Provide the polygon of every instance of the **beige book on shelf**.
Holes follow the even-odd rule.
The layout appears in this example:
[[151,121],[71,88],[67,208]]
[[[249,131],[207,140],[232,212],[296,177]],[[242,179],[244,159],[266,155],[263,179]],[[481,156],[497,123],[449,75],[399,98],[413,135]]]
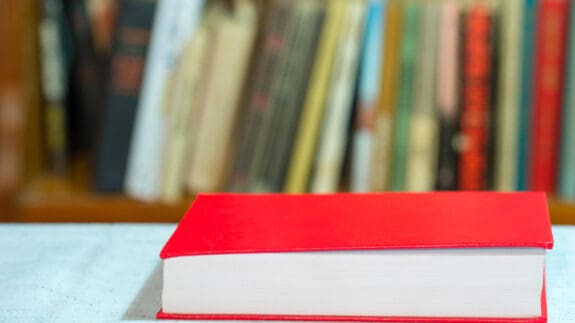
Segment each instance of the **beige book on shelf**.
[[439,15],[437,2],[430,0],[422,2],[423,10],[422,20],[420,27],[419,47],[422,54],[418,56],[415,74],[414,104],[410,122],[406,180],[406,191],[430,191],[434,189],[437,165],[438,147],[437,139],[438,133],[438,118],[435,105],[436,63]]
[[258,22],[258,17],[255,5],[251,0],[241,0],[236,2],[232,12],[222,6],[215,8],[219,13],[217,18],[210,25],[210,40],[212,48],[210,55],[209,65],[202,81],[205,86],[203,96],[198,108],[202,111],[201,120],[197,125],[197,132],[196,141],[190,153],[189,173],[187,179],[188,189],[193,192],[208,191],[215,191],[221,189],[226,175],[230,157],[229,153],[235,121],[238,116],[243,85],[249,68],[249,61],[256,35]]
[[502,0],[499,5],[500,11],[500,37],[498,47],[500,51],[499,55],[500,59],[496,109],[496,118],[495,167],[494,189],[502,191],[510,191],[515,189],[517,171],[514,170],[517,164],[518,152],[519,118],[521,63],[522,54],[520,53],[523,30],[523,0]]
[[364,29],[364,20],[367,8],[365,0],[351,0],[343,23],[343,28],[338,44],[330,88],[326,104],[317,156],[310,191],[318,193],[336,192],[338,188],[345,150],[348,123],[353,107],[353,98]]
[[387,2],[385,37],[383,60],[381,73],[380,92],[377,103],[377,110],[375,120],[375,137],[372,155],[370,186],[370,191],[382,191],[387,189],[389,185],[389,174],[392,160],[391,156],[393,139],[393,128],[394,112],[397,98],[398,86],[398,77],[400,61],[400,45],[402,34],[403,9],[401,0],[390,0]]
[[338,39],[341,32],[342,22],[349,5],[348,1],[328,1],[325,19],[311,76],[307,95],[304,101],[303,109],[297,134],[288,168],[287,177],[284,190],[289,193],[301,193],[306,191],[311,172],[312,165],[315,154],[321,122],[331,78],[334,57]]
[[167,119],[167,130],[166,141],[163,148],[163,161],[162,165],[163,179],[160,194],[160,200],[169,203],[177,202],[182,196],[185,183],[184,178],[188,158],[188,153],[196,133],[198,115],[197,100],[201,78],[207,58],[208,50],[206,25],[202,22],[194,36],[183,49],[176,67],[170,76],[165,91],[163,103]]

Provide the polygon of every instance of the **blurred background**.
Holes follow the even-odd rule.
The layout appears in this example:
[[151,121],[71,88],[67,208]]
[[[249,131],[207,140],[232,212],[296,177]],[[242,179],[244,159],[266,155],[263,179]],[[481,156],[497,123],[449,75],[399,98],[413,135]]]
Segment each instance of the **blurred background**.
[[575,8],[569,0],[123,0],[0,0],[0,197],[0,221],[153,221],[178,221],[198,192],[273,192],[302,193],[459,190],[548,191],[553,223],[575,223],[575,74]]

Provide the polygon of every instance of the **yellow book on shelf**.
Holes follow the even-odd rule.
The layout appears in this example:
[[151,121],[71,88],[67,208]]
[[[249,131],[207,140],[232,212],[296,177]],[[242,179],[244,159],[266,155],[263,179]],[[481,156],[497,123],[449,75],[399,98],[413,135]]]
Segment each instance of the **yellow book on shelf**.
[[375,114],[375,137],[372,155],[370,189],[373,191],[382,191],[388,188],[389,171],[391,162],[391,152],[393,133],[394,108],[396,104],[396,95],[398,88],[399,52],[402,33],[402,24],[403,12],[402,1],[398,0],[390,0],[387,4],[387,11],[385,20],[384,47],[383,62],[381,65],[381,72],[380,93],[377,103],[377,110]]
[[300,193],[306,190],[314,155],[326,99],[335,52],[346,8],[349,4],[345,1],[336,0],[326,2],[327,8],[322,32],[310,80],[308,92],[305,99],[299,127],[294,144],[290,161],[284,190],[289,193]]

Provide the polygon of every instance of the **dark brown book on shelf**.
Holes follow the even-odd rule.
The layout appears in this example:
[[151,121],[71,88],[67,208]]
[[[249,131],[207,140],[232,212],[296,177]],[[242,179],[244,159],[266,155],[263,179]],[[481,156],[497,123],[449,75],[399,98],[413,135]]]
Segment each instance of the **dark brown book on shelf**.
[[276,76],[277,64],[284,50],[285,42],[285,31],[295,2],[287,0],[275,0],[266,4],[263,20],[262,34],[258,35],[256,49],[258,57],[254,58],[253,73],[253,79],[249,80],[250,85],[247,91],[239,120],[239,139],[235,153],[236,157],[230,175],[228,189],[234,191],[246,191],[250,184],[250,172],[256,160],[258,145],[264,133],[264,128],[270,116],[272,105],[272,100],[271,96],[273,83]]
[[463,44],[461,103],[461,150],[459,159],[458,188],[464,190],[481,190],[488,189],[490,116],[492,103],[492,82],[494,78],[492,74],[493,54],[493,13],[491,8],[481,4],[477,4],[468,11],[462,21],[464,37]]
[[320,32],[323,15],[323,3],[313,0],[297,1],[294,7],[294,11],[287,29],[285,48],[278,64],[276,84],[270,96],[273,108],[267,128],[261,137],[263,138],[262,148],[263,150],[260,163],[254,166],[253,173],[253,181],[251,188],[255,191],[276,192],[281,191],[286,173],[292,147],[295,136],[312,66]]
[[122,190],[123,186],[134,121],[140,93],[140,89],[156,3],[156,0],[126,0],[121,3],[119,10],[118,24],[115,32],[113,50],[109,71],[108,88],[96,156],[94,186],[97,191],[108,192],[118,192]]

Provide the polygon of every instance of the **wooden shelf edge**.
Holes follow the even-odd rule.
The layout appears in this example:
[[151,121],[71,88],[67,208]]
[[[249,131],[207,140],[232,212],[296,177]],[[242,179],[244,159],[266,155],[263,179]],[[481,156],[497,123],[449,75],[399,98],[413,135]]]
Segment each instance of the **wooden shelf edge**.
[[556,198],[550,197],[549,200],[549,209],[551,221],[552,224],[566,224],[575,225],[575,202],[571,201],[571,202],[561,200]]

